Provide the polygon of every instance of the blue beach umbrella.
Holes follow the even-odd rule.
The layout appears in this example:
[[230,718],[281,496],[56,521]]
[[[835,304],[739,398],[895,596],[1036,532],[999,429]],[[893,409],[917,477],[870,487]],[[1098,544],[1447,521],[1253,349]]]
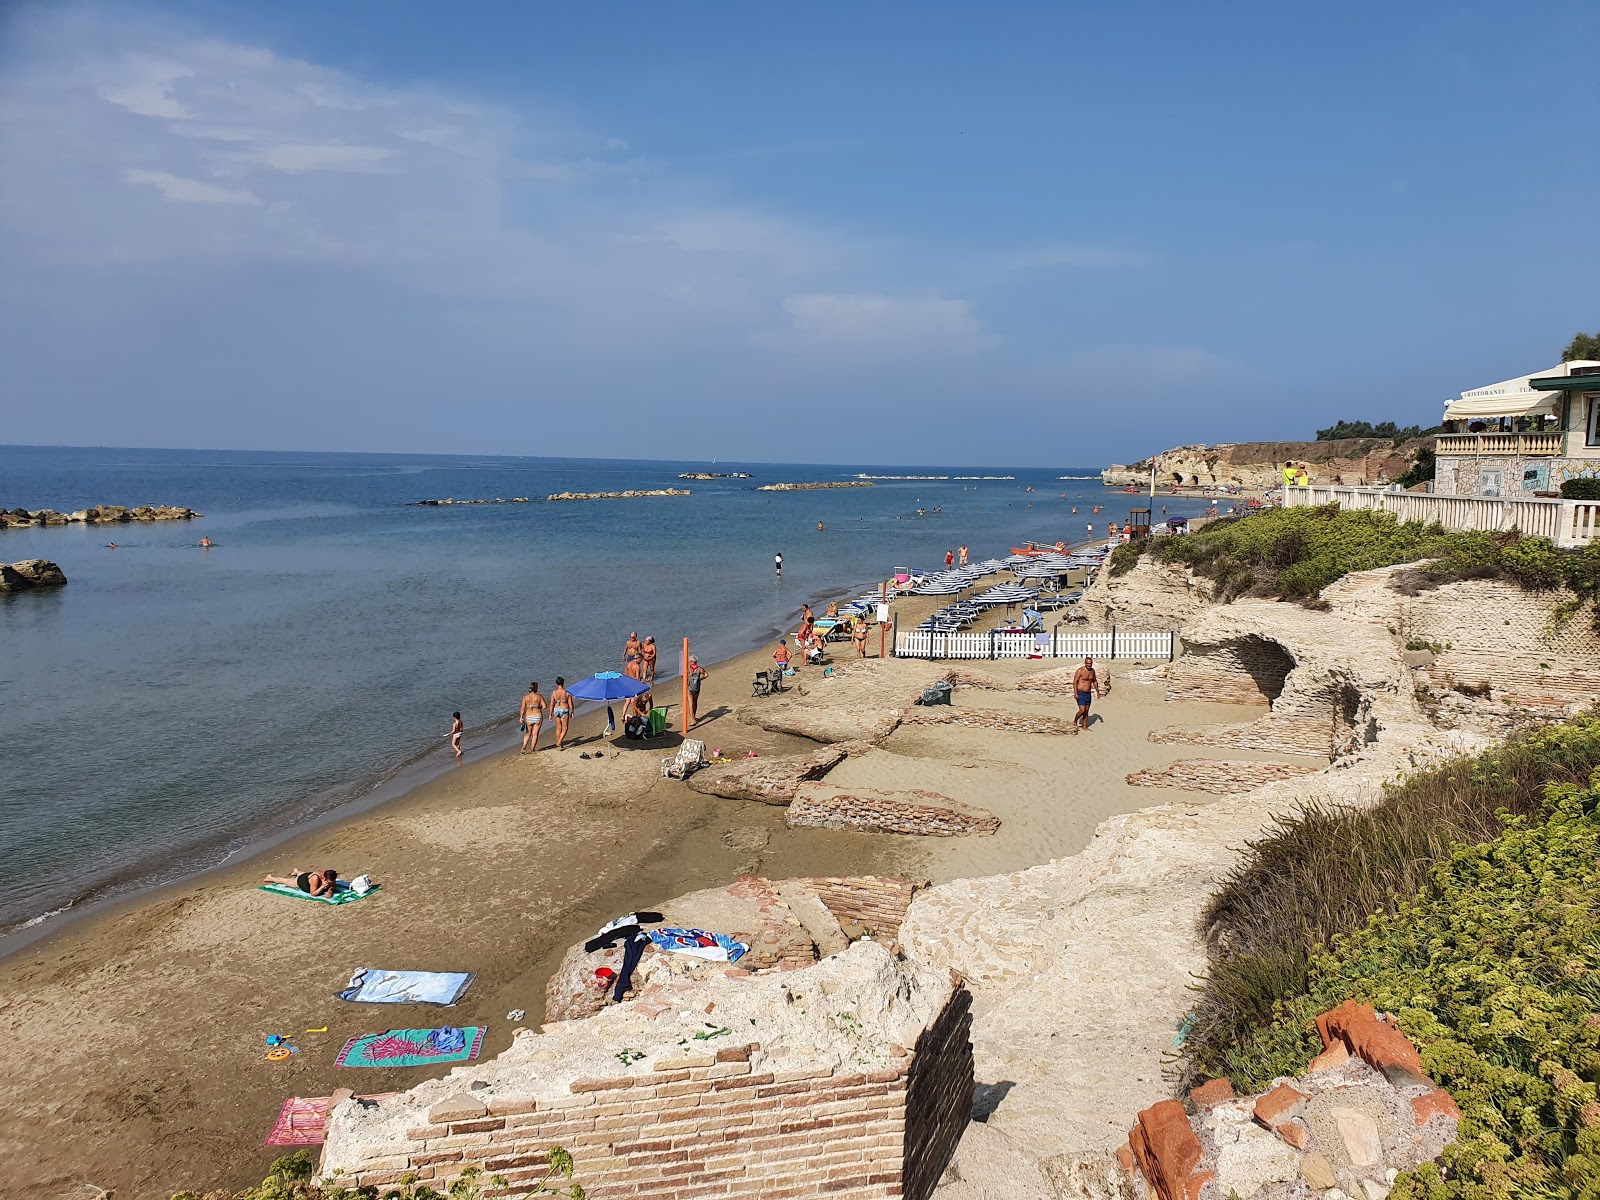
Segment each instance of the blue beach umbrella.
[[574,697],[587,700],[608,701],[631,698],[649,690],[649,685],[621,673],[608,671],[598,673],[568,686],[568,690]]

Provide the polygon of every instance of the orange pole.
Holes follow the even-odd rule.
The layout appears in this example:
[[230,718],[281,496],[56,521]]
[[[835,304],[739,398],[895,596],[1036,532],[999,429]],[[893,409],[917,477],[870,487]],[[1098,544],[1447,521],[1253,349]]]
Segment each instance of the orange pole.
[[684,636],[682,650],[682,724],[685,735],[691,728],[689,702],[689,638]]

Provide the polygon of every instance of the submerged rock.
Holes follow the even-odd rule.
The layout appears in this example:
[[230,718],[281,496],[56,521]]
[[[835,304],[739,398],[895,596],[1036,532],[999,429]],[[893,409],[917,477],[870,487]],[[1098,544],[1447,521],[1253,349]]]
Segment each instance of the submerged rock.
[[49,560],[40,558],[20,561],[12,564],[0,563],[0,592],[22,591],[42,587],[60,586],[68,583],[64,573],[57,564]]

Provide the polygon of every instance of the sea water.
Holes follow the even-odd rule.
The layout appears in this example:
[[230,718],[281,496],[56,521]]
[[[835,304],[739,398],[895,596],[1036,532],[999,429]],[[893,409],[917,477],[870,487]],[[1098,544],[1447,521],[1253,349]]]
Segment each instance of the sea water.
[[[801,605],[884,579],[894,567],[942,567],[945,552],[966,543],[977,561],[1029,540],[1077,542],[1142,501],[1099,486],[1095,470],[677,463],[606,460],[0,447],[0,507],[70,511],[98,503],[183,505],[205,513],[203,520],[0,531],[0,561],[45,557],[63,566],[69,586],[0,597],[0,879],[0,931],[93,898],[112,897],[209,867],[264,837],[367,795],[398,770],[447,766],[446,733],[457,709],[469,730],[469,759],[505,745],[526,684],[617,669],[628,633],[657,637],[662,675],[674,674],[685,635],[704,664],[747,650],[792,625]],[[846,480],[859,474],[949,476],[943,479],[878,479],[871,488],[765,493],[762,483]],[[688,487],[692,496],[549,503],[546,494]],[[525,497],[529,503],[416,507],[417,500]],[[683,482],[680,471],[748,471],[753,478]],[[1175,516],[1199,513],[1200,499],[1165,499]]]

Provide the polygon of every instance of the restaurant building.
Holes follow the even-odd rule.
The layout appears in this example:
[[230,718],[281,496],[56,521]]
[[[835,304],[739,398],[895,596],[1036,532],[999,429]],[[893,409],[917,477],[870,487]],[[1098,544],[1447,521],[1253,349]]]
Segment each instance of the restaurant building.
[[1600,477],[1600,360],[1567,361],[1547,370],[1462,393],[1445,407],[1444,432],[1437,437],[1434,495],[1508,497],[1558,494],[1563,481],[1578,477]]

